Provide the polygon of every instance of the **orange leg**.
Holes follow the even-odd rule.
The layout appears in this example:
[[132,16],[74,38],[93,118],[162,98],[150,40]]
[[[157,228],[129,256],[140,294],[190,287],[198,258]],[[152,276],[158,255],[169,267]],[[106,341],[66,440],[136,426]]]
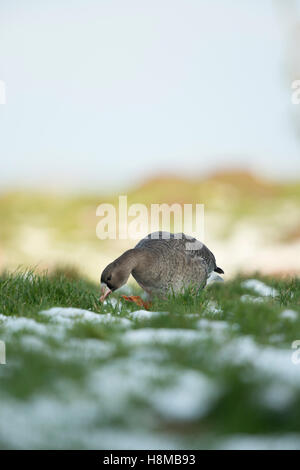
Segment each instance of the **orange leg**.
[[137,305],[141,307],[144,307],[147,311],[151,307],[151,303],[150,302],[146,302],[139,296],[126,296],[124,295],[121,297],[127,301],[130,301],[135,303]]

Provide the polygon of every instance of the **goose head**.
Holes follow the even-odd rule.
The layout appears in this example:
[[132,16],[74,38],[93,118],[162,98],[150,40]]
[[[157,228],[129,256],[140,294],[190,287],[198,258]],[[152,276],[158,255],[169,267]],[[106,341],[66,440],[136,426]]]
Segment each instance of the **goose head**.
[[130,263],[126,262],[126,260],[121,260],[117,259],[108,265],[103,271],[101,275],[101,294],[100,301],[103,302],[108,296],[112,292],[118,289],[126,284],[132,269]]

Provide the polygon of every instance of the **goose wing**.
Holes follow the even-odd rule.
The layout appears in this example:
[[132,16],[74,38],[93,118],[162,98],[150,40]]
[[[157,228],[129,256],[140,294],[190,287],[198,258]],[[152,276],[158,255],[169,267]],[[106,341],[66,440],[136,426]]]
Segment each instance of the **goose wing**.
[[151,248],[151,250],[162,249],[167,251],[171,251],[175,250],[184,253],[187,258],[187,263],[203,263],[206,265],[208,273],[215,271],[223,274],[222,268],[217,267],[215,258],[212,252],[201,242],[195,238],[184,234],[185,233],[177,233],[175,234],[168,232],[159,231],[149,234],[138,243],[135,248]]

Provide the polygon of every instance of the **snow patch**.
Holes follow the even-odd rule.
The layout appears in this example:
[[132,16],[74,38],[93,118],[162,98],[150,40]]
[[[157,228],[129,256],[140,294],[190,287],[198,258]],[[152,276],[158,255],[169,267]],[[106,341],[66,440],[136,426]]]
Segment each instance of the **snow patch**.
[[205,314],[211,315],[215,316],[216,315],[222,314],[223,312],[219,305],[214,301],[209,301],[204,311]]
[[259,402],[265,407],[275,411],[282,410],[291,405],[297,395],[295,389],[287,384],[283,383],[277,383],[275,384],[271,384],[265,387],[263,391],[260,394],[258,398]]
[[250,289],[262,296],[267,296],[276,297],[278,294],[277,290],[267,285],[261,281],[259,280],[253,279],[249,279],[244,281],[241,283],[241,286],[247,289]]
[[197,341],[203,338],[203,333],[196,330],[186,329],[177,329],[161,328],[157,329],[151,328],[141,328],[141,329],[126,331],[122,336],[122,340],[127,343],[131,345],[136,345],[154,343],[158,342],[165,344],[176,342],[190,343],[192,341]]
[[186,421],[195,420],[204,417],[209,411],[220,393],[216,385],[203,374],[199,372],[191,370],[179,371],[174,384],[162,389],[156,389],[151,395],[151,402],[155,409],[164,417],[169,420]]
[[298,312],[297,312],[293,310],[287,309],[282,312],[281,311],[280,317],[283,319],[287,319],[293,321],[297,320],[299,315]]
[[[99,428],[99,420],[103,415],[103,406],[98,399],[86,399],[76,395],[67,401],[49,396],[38,397],[24,402],[1,396],[1,401],[5,400],[5,407],[0,408],[0,442],[9,448],[20,449],[63,449],[67,448],[76,449],[121,449],[173,449],[178,447],[177,441],[157,432],[153,433],[140,429],[136,426],[124,429],[120,425],[116,428],[105,423]],[[28,420],[30,420],[30,433],[28,427]]]
[[220,331],[224,332],[225,330],[229,330],[230,328],[229,324],[225,321],[214,321],[203,318],[197,322],[197,327],[220,332]]
[[261,297],[257,297],[247,294],[245,294],[241,296],[240,300],[245,303],[263,303],[264,301],[265,300]]
[[159,316],[168,314],[166,313],[168,312],[156,312],[144,310],[140,310],[136,311],[128,313],[129,318],[133,320],[146,320],[159,317]]
[[[105,403],[105,411],[114,416],[118,416],[130,407],[131,401],[137,399],[149,404],[162,417],[168,420],[187,421],[194,420],[207,414],[221,392],[216,384],[202,373],[197,371],[178,368],[160,362],[161,357],[158,357],[158,361],[152,357],[145,358],[136,356],[115,361],[94,372],[90,381],[90,388],[98,394],[100,403]],[[132,417],[134,423],[136,419]]]
[[89,338],[87,339],[83,339],[71,338],[67,344],[69,348],[58,351],[54,354],[56,358],[63,361],[66,360],[75,361],[80,360],[84,360],[88,361],[98,359],[107,359],[114,353],[115,349],[115,345],[103,340]]
[[234,364],[250,364],[254,373],[258,373],[261,378],[269,378],[277,382],[289,383],[291,385],[300,386],[300,377],[299,370],[291,360],[292,356],[293,350],[289,349],[279,349],[272,346],[260,346],[249,336],[244,336],[233,340],[222,348],[222,353],[219,357],[220,361],[227,361]]
[[33,331],[38,334],[47,334],[47,325],[38,322],[31,318],[11,316],[7,316],[0,314],[0,327],[2,322],[4,327],[13,333],[25,330]]
[[71,324],[75,321],[85,321],[94,323],[111,324],[117,323],[118,324],[127,327],[131,325],[131,321],[129,319],[118,317],[109,313],[105,314],[100,314],[86,310],[82,309],[74,308],[67,308],[55,307],[50,309],[39,312],[40,314],[44,315],[53,321],[53,322],[67,324]]
[[43,355],[46,355],[58,361],[67,361],[78,362],[78,360],[87,361],[98,359],[105,359],[111,356],[115,350],[115,345],[106,341],[95,339],[86,338],[84,339],[71,338],[66,341],[60,346],[56,348],[48,344],[40,338],[35,336],[25,334],[21,339],[21,343],[24,348],[24,350],[37,352]]
[[44,341],[40,338],[36,336],[26,334],[24,335],[23,335],[21,339],[21,343],[25,350],[29,351],[33,351],[37,352],[44,351],[46,347]]
[[104,305],[110,305],[115,308],[116,306],[119,302],[117,299],[112,297],[113,298],[109,298],[109,299],[104,301]]

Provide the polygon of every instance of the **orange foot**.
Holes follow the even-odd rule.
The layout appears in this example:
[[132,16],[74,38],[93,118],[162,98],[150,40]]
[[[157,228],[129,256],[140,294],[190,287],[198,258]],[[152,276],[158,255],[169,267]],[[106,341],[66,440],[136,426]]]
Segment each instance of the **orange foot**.
[[151,307],[151,303],[149,302],[144,302],[140,296],[127,296],[123,295],[122,298],[123,298],[127,301],[130,301],[136,303],[137,306],[144,307],[147,311]]

